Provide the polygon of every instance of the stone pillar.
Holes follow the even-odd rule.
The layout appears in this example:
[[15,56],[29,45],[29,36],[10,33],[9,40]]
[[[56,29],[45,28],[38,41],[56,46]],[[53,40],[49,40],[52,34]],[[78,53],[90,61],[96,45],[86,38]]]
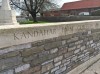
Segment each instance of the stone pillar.
[[0,12],[0,25],[18,25],[16,18],[15,12],[12,10],[11,9],[9,2],[9,0],[2,0],[2,4]]
[[1,9],[4,10],[11,10],[10,3],[9,5],[9,0],[2,0],[2,5]]

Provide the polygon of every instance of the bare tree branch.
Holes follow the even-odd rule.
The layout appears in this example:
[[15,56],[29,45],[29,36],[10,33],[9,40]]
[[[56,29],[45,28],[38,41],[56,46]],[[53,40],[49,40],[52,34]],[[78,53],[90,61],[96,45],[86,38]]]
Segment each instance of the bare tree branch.
[[[29,14],[31,14],[32,17],[34,22],[37,22],[36,15],[37,15],[37,13],[40,13],[40,10],[41,12],[44,11],[44,9],[49,9],[51,7],[51,8],[54,8],[56,6],[56,4],[52,3],[52,1],[54,1],[54,0],[22,0],[23,1],[22,4],[23,6],[20,7],[19,5],[16,4],[16,3],[15,4],[13,0],[11,0],[12,4],[15,5],[18,8],[22,10],[25,10],[23,12],[28,12]],[[16,0],[15,1],[16,1]]]
[[12,1],[14,0],[11,0],[12,4],[18,8],[22,10],[26,11],[28,10],[24,9],[21,7],[17,5]]

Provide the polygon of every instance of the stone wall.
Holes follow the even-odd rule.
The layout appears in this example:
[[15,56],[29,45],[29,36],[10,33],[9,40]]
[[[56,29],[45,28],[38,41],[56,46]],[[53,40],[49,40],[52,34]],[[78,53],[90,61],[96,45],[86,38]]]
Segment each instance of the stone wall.
[[49,17],[37,17],[38,20],[41,21],[54,22],[64,22],[71,21],[75,21],[88,20],[99,20],[100,18],[100,16],[53,16]]
[[99,54],[100,50],[100,21],[80,21],[82,22],[62,23],[50,24],[35,26],[36,25],[32,26],[9,26],[10,27],[1,26],[0,33],[0,74],[65,74],[83,63]]

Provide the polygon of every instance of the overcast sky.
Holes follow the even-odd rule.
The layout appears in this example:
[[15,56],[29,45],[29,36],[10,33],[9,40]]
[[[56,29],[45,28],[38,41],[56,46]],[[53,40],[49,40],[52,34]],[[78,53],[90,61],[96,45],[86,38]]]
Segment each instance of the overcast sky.
[[[61,6],[60,7],[65,3],[69,2],[80,1],[78,0],[56,0],[58,1],[57,4]],[[2,0],[0,0],[0,1],[1,1]]]
[[[62,6],[63,4],[64,3],[69,2],[80,1],[78,0],[58,0],[58,5]],[[2,0],[0,0],[1,3]]]

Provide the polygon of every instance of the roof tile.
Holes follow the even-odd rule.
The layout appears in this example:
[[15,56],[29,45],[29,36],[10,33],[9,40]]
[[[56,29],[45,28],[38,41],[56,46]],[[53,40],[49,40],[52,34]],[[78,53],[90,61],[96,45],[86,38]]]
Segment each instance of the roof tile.
[[87,8],[91,8],[100,7],[100,0],[83,0],[81,1],[72,2],[68,3],[64,3],[64,4],[61,9],[62,10],[67,10],[78,9]]

